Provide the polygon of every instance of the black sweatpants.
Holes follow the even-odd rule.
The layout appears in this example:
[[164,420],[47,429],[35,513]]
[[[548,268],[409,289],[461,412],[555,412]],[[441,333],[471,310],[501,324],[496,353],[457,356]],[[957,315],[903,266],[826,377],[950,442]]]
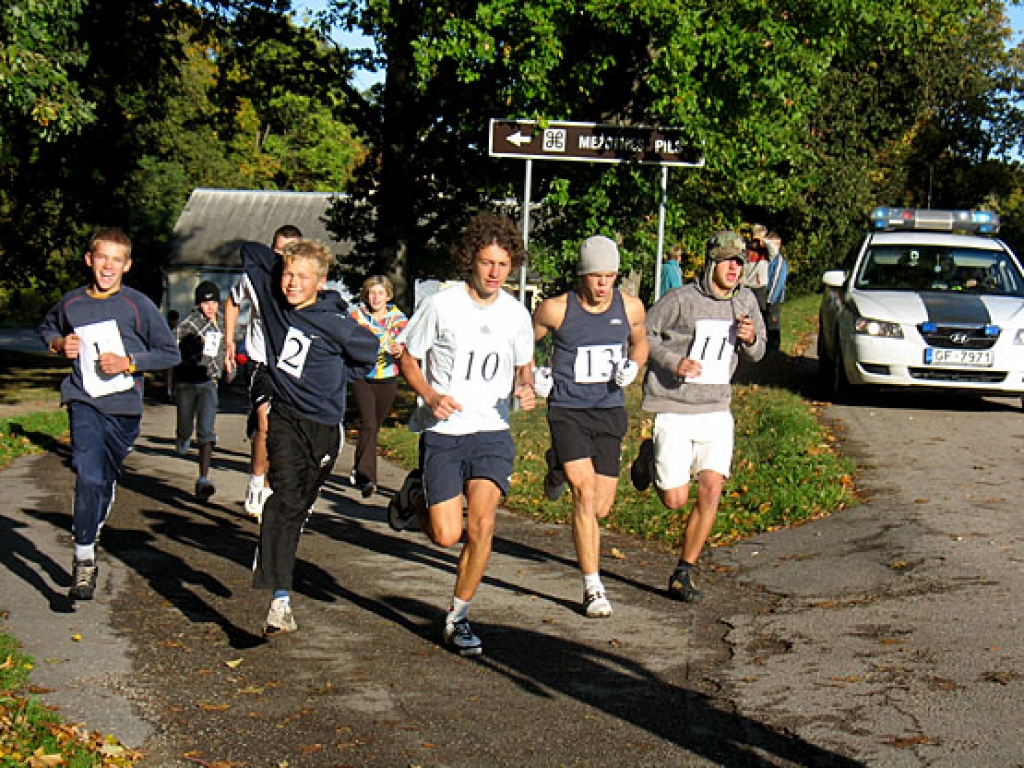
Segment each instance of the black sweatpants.
[[338,424],[328,425],[298,416],[276,402],[270,408],[268,439],[269,479],[273,492],[264,506],[259,547],[256,554],[252,586],[259,589],[291,590],[298,541],[309,510],[315,501],[320,488],[332,472],[340,447],[340,428]]

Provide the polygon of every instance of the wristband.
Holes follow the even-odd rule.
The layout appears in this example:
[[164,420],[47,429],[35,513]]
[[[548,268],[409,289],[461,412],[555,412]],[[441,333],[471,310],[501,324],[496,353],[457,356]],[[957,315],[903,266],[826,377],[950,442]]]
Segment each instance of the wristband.
[[127,374],[131,375],[136,373],[137,367],[135,362],[133,356],[129,355],[128,357],[129,361],[128,367],[126,371]]

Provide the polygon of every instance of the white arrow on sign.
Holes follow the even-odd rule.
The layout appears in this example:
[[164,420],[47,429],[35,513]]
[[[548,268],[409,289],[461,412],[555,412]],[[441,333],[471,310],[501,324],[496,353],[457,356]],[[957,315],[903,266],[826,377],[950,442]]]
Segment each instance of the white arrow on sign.
[[507,141],[514,144],[518,147],[522,147],[524,144],[528,144],[532,141],[532,137],[522,134],[519,130],[507,137]]

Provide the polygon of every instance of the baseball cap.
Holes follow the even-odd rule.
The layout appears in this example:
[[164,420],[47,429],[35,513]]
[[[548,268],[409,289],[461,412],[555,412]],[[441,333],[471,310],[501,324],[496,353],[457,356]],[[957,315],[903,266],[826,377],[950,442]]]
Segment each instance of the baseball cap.
[[209,281],[204,281],[199,284],[195,290],[195,303],[199,304],[206,301],[220,301],[220,293],[217,285]]
[[582,244],[580,250],[580,256],[577,267],[577,275],[619,271],[619,251],[615,242],[607,237],[599,235],[588,237]]
[[726,230],[717,233],[707,240],[706,255],[710,261],[718,262],[737,258],[746,263],[744,239],[736,232]]

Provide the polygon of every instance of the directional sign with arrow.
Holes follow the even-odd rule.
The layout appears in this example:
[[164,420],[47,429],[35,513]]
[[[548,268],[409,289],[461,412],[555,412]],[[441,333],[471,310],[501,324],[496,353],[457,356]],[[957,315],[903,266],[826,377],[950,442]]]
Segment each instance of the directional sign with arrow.
[[490,119],[489,156],[528,159],[614,163],[633,163],[669,166],[704,166],[703,154],[692,145],[682,129],[608,125],[573,122],[549,122],[542,124],[532,120],[514,120]]

